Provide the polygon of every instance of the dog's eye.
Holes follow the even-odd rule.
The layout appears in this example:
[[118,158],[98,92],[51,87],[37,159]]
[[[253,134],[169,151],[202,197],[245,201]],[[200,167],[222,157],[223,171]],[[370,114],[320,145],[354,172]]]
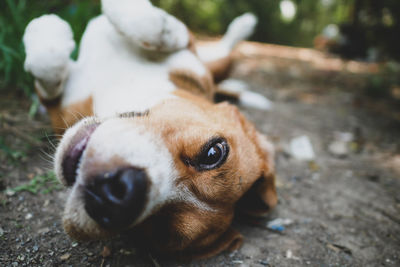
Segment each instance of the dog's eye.
[[216,138],[207,143],[203,148],[200,154],[196,157],[197,168],[202,171],[205,170],[209,170],[214,169],[219,167],[226,161],[229,151],[229,147],[225,139],[220,138]]

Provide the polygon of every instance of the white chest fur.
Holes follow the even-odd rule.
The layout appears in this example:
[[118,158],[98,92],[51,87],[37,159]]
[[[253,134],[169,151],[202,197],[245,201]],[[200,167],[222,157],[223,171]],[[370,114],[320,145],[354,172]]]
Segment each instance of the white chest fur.
[[171,93],[175,88],[174,84],[169,80],[169,74],[172,69],[188,69],[201,76],[206,73],[206,69],[198,58],[188,50],[183,50],[170,54],[163,54],[155,52],[145,51],[117,32],[104,15],[92,20],[89,24],[81,42],[80,52],[78,61],[71,66],[70,73],[65,85],[63,100],[63,107],[72,104],[91,96],[93,97],[94,111],[97,116],[102,117],[112,116],[118,113],[130,111],[145,111],[165,99],[173,97]]

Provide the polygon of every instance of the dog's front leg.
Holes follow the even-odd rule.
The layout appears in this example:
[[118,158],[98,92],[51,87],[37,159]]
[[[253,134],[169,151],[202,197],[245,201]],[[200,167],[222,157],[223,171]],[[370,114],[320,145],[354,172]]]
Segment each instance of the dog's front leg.
[[35,86],[40,98],[45,102],[54,100],[60,97],[63,91],[64,85],[64,81],[67,79],[72,62],[70,55],[75,46],[73,39],[73,34],[69,24],[55,15],[45,15],[31,21],[26,28],[23,38],[26,53],[25,70],[31,73],[35,79]]

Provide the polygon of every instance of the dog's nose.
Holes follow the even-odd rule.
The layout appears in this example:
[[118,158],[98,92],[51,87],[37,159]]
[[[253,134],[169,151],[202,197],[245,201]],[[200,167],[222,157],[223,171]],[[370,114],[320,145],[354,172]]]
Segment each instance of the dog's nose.
[[92,177],[91,182],[86,185],[84,194],[85,200],[85,208],[88,214],[98,223],[105,228],[110,229],[122,229],[127,227],[133,223],[135,219],[139,216],[144,207],[146,201],[147,183],[147,176],[144,170],[133,168],[125,168]]

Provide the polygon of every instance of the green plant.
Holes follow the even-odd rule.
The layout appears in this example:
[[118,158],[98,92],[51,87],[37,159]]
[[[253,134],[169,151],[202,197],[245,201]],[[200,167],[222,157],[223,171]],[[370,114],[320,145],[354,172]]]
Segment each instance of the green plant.
[[75,34],[75,38],[78,43],[89,19],[100,13],[100,5],[99,1],[93,0],[71,0],[61,1],[57,0],[39,1],[17,0],[2,0],[0,3],[0,90],[19,90],[29,97],[33,92],[33,88],[32,77],[24,71],[23,66],[25,56],[22,38],[26,25],[34,18],[44,14],[53,13],[57,14],[64,19],[69,22]]
[[390,96],[390,92],[393,87],[400,85],[400,64],[392,62],[388,62],[387,64],[381,65],[378,73],[371,75],[366,78],[365,93],[370,96],[375,97],[386,97]]
[[18,161],[26,157],[26,153],[24,151],[16,150],[11,148],[7,145],[2,137],[0,137],[0,151],[5,154],[5,157],[14,162],[17,161]]
[[36,194],[40,193],[45,194],[55,191],[61,190],[62,186],[58,181],[54,172],[50,171],[42,175],[37,175],[28,183],[12,188],[11,191],[16,192],[26,191],[31,193]]

